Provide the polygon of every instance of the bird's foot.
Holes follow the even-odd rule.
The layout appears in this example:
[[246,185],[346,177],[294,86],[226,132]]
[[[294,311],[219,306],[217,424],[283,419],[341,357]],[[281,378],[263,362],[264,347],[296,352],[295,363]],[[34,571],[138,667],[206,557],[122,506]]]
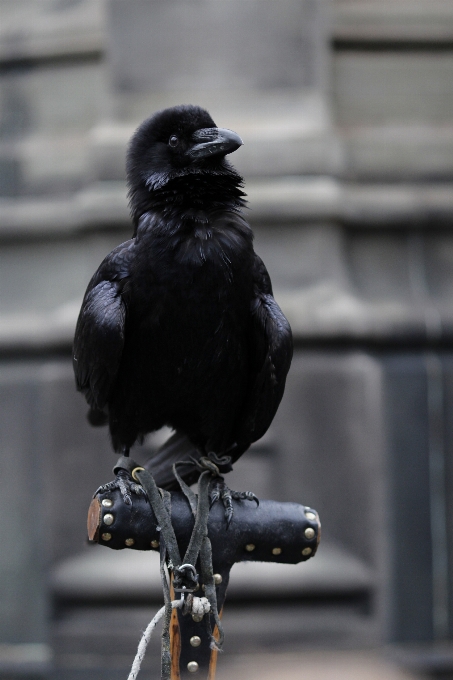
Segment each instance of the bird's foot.
[[116,475],[116,479],[106,484],[100,486],[95,493],[94,496],[100,493],[105,493],[115,489],[119,489],[124,503],[127,505],[132,505],[132,498],[131,494],[142,495],[146,496],[146,493],[142,486],[134,482],[125,469],[119,469]]
[[225,509],[225,516],[228,528],[234,516],[233,500],[243,500],[254,501],[259,507],[259,500],[255,494],[249,491],[242,491],[242,492],[231,490],[225,483],[221,477],[214,480],[210,492],[210,507],[220,499]]

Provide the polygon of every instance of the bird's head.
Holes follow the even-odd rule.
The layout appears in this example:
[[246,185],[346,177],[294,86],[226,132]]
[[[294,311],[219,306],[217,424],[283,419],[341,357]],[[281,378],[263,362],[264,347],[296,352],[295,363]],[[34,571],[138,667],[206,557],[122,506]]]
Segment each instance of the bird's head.
[[[160,111],[143,122],[132,137],[128,150],[126,168],[132,209],[134,213],[141,210],[147,199],[157,192],[170,188],[170,183],[181,178],[212,177],[235,177],[237,187],[242,181],[224,157],[239,148],[243,143],[239,135],[230,130],[217,127],[207,111],[197,106],[182,105]],[[178,182],[179,188],[185,183]]]

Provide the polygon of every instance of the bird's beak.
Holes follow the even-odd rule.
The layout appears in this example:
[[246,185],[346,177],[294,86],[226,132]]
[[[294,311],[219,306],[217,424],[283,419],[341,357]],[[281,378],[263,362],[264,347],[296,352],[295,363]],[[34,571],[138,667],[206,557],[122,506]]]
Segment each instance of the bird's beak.
[[233,152],[239,148],[243,143],[242,139],[233,130],[212,127],[200,129],[194,132],[192,136],[193,145],[187,150],[186,154],[192,161],[196,161],[217,156],[224,156]]

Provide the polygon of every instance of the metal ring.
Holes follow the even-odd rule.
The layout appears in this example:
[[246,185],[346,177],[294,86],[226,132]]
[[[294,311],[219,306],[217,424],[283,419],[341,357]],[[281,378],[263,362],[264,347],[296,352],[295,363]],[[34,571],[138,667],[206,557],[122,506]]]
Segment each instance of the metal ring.
[[136,477],[136,473],[141,471],[145,471],[145,468],[141,467],[137,467],[133,469],[131,473],[132,478],[137,482],[140,483],[140,480]]

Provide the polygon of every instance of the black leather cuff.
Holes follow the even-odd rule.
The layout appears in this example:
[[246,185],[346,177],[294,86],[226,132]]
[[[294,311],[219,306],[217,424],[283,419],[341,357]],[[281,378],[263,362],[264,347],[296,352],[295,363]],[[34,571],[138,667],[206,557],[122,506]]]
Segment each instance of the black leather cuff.
[[116,476],[121,469],[127,471],[130,476],[132,476],[132,472],[135,468],[140,467],[138,463],[129,457],[124,456],[120,456],[116,464],[113,469],[113,472]]

